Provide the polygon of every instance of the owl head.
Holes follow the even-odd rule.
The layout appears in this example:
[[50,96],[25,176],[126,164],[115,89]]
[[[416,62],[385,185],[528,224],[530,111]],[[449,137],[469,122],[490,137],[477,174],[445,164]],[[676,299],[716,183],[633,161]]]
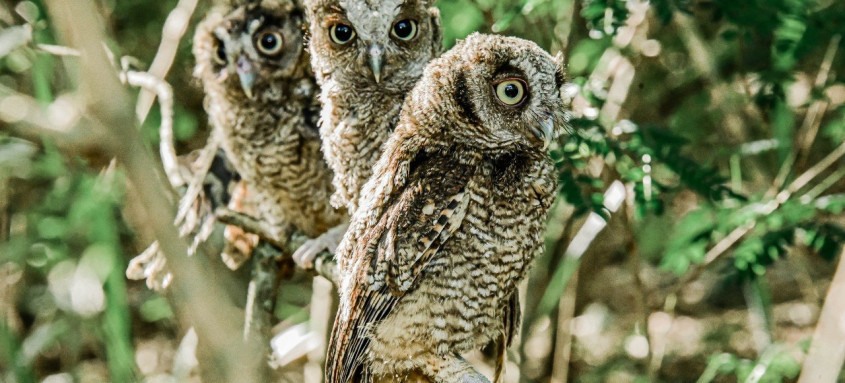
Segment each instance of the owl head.
[[197,62],[194,75],[207,86],[222,87],[231,96],[245,96],[251,100],[257,94],[261,94],[280,79],[293,78],[307,66],[307,56],[304,52],[304,12],[290,1],[282,0],[241,0],[213,9],[199,25],[195,34],[193,52]]
[[554,58],[533,42],[517,38],[474,33],[427,67],[421,79],[405,103],[405,113],[412,113],[411,119],[418,121],[432,115],[441,117],[427,125],[437,126],[437,121],[449,121],[436,128],[453,142],[468,142],[482,150],[510,150],[516,147],[546,151],[551,141],[562,133],[566,125],[566,107],[561,97],[561,89],[565,81],[562,58]]
[[310,26],[309,45],[312,56],[312,66],[318,78],[329,78],[361,87],[388,89],[394,87],[408,89],[418,78],[426,64],[441,51],[441,39],[439,11],[431,5],[432,0],[305,0]]

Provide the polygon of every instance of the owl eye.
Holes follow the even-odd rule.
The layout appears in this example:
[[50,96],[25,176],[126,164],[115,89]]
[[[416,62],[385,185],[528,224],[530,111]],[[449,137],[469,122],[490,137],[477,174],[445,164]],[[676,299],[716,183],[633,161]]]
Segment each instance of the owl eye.
[[256,38],[255,44],[258,50],[263,54],[269,56],[274,56],[280,53],[284,46],[284,40],[282,35],[276,31],[266,31],[258,34]]
[[416,37],[418,29],[417,26],[417,22],[409,19],[405,19],[395,23],[392,29],[391,34],[395,37],[403,41],[409,41]]
[[330,36],[333,41],[338,44],[343,45],[348,43],[355,37],[355,33],[354,29],[350,26],[345,24],[336,24],[330,27]]
[[215,57],[213,57],[216,63],[222,65],[226,63],[227,59],[227,57],[225,47],[222,42],[218,41],[214,56]]
[[526,99],[526,85],[522,80],[516,79],[507,79],[496,84],[495,85],[496,96],[503,104],[510,106],[515,106],[520,104]]

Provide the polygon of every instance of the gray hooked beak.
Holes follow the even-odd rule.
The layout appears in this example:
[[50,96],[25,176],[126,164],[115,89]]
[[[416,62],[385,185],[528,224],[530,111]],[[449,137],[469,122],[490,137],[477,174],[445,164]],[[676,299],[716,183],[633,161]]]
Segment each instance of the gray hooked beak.
[[381,78],[381,72],[383,64],[383,60],[384,50],[379,44],[374,44],[369,47],[368,51],[369,57],[369,64],[373,74],[376,83],[379,83]]
[[253,99],[253,87],[256,77],[255,68],[248,58],[241,56],[237,59],[236,69],[240,82],[242,88],[244,92],[249,99]]
[[546,151],[549,147],[554,137],[554,130],[555,124],[553,118],[548,118],[541,122],[539,127],[532,127],[531,131],[535,137],[543,142],[543,151]]

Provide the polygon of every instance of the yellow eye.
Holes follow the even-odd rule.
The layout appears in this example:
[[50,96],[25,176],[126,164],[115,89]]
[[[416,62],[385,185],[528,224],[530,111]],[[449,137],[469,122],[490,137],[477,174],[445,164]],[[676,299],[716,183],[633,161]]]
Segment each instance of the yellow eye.
[[355,36],[355,31],[351,26],[344,24],[336,24],[331,26],[330,31],[330,36],[333,42],[342,45],[349,43]]
[[395,23],[390,33],[395,37],[403,41],[410,41],[416,36],[418,31],[417,22],[409,19],[405,19]]
[[259,33],[256,37],[255,43],[254,43],[259,52],[267,56],[274,56],[280,53],[284,46],[284,40],[282,35],[277,31],[265,31]]
[[495,85],[496,96],[503,104],[510,106],[514,106],[518,105],[524,101],[526,97],[526,85],[522,80],[514,79],[507,79],[500,82]]

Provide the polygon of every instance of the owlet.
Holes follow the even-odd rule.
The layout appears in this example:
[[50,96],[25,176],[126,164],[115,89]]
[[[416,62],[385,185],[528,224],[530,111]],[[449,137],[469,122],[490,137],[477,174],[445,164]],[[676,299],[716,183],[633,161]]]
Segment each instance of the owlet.
[[[320,97],[322,104],[320,131],[323,141],[323,150],[326,160],[334,172],[333,184],[336,190],[331,201],[334,207],[345,208],[351,214],[356,209],[361,188],[372,173],[372,169],[388,137],[396,125],[403,100],[419,78],[426,64],[442,51],[439,11],[433,7],[433,0],[304,0],[310,25],[310,39],[308,43],[313,71],[322,89]],[[346,229],[346,225],[340,225],[319,239],[327,245],[300,249],[294,255],[294,259],[306,268],[316,255],[315,248],[328,247],[332,251]]]
[[206,96],[206,110],[226,156],[246,183],[250,202],[254,205],[259,219],[273,226],[277,238],[286,238],[289,231],[295,229],[314,238],[346,220],[344,211],[332,208],[328,201],[333,191],[331,184],[332,173],[324,161],[320,148],[321,144],[317,124],[319,105],[316,97],[318,89],[309,64],[309,57],[303,46],[305,11],[289,0],[247,0],[231,6],[216,9],[198,26],[194,39],[195,75],[202,83]]
[[361,202],[337,251],[344,272],[340,288],[340,307],[333,328],[326,370],[327,382],[407,381],[409,377],[421,375],[434,382],[484,382],[488,381],[461,358],[459,354],[478,349],[503,335],[508,339],[518,325],[517,287],[533,259],[542,252],[546,217],[555,195],[557,176],[546,149],[565,124],[565,107],[559,92],[564,80],[562,65],[532,42],[516,38],[474,34],[426,67],[424,75],[406,99],[398,124],[361,195]]
[[432,0],[305,0],[311,28],[309,46],[313,70],[322,88],[320,98],[322,105],[320,132],[323,137],[326,160],[335,172],[334,184],[336,189],[332,204],[354,212],[361,187],[368,178],[386,140],[396,124],[404,98],[419,78],[426,64],[441,52],[441,41],[438,9],[431,7]]

